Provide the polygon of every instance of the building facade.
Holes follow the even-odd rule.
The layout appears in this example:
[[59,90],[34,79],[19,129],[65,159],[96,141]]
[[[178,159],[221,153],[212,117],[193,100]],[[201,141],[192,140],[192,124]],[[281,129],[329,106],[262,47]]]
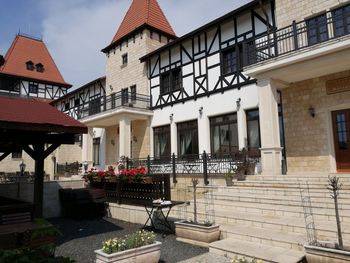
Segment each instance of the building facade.
[[[35,99],[49,102],[64,96],[67,92],[71,85],[65,81],[50,54],[45,44],[41,39],[37,39],[32,37],[18,34],[15,38],[5,56],[0,58],[0,96],[11,96],[20,97],[24,99]],[[31,157],[24,152],[14,152],[7,157],[0,164],[0,171],[5,172],[15,172],[20,170],[19,164],[25,163],[27,171],[34,171],[34,162]],[[53,177],[56,161],[56,157],[52,154],[45,162],[45,171]]]

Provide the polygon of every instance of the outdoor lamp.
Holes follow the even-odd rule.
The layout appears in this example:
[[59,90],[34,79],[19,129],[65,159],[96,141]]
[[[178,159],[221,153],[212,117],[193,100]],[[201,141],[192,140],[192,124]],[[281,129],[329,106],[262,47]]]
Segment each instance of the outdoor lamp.
[[174,114],[172,112],[169,117],[171,123],[173,120],[173,118]]
[[200,117],[202,116],[203,112],[203,108],[202,105],[199,109],[199,113]]
[[21,176],[25,175],[24,174],[25,168],[26,168],[26,164],[22,161],[19,165]]
[[236,104],[238,110],[239,109],[241,105],[241,98],[239,98],[236,100]]
[[86,162],[84,162],[83,165],[85,173],[87,173],[88,167],[88,163]]

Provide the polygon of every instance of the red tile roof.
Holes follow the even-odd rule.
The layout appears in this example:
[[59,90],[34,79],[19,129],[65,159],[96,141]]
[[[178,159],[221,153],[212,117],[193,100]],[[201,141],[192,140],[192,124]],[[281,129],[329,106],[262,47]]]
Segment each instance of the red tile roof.
[[[21,35],[17,35],[8,51],[5,56],[5,61],[4,65],[0,67],[0,73],[8,75],[17,76],[30,79],[58,84],[69,87],[72,85],[66,83],[61,74],[49,52],[45,44],[42,40],[35,39]],[[26,66],[26,62],[32,61],[34,65],[41,63],[44,67],[44,72],[38,72],[34,67],[34,70],[28,70]]]
[[158,3],[157,0],[133,0],[133,1],[119,28],[112,41],[112,44],[118,41],[136,29],[142,26],[147,25],[151,27],[155,28],[171,36],[177,37],[176,35]]
[[10,124],[13,125],[13,124],[18,125],[18,129],[23,129],[20,125],[35,125],[35,129],[42,131],[48,130],[52,130],[52,126],[58,128],[62,130],[67,129],[67,131],[74,129],[75,130],[86,130],[86,126],[78,121],[59,111],[55,108],[47,103],[33,99],[23,98],[16,98],[10,97],[0,96],[0,127],[5,128]]

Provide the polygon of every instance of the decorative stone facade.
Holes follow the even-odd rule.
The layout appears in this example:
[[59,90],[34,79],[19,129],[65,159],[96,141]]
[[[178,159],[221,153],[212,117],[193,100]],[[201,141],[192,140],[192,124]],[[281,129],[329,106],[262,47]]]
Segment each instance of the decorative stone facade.
[[135,158],[146,158],[150,153],[150,121],[139,120],[137,121],[133,121],[132,124],[132,157]]
[[286,0],[276,0],[276,14],[275,12],[277,28],[281,28],[287,26],[291,24],[294,19],[297,22],[309,17],[316,15],[319,13],[330,10],[330,9],[342,4],[348,2],[348,0],[310,0],[306,1]]
[[[350,92],[345,92],[327,95],[326,90],[326,81],[329,80],[342,78],[350,76],[350,71],[330,75],[299,82],[290,85],[289,87],[282,90],[286,147],[287,155],[288,173],[314,172],[323,173],[335,172],[334,162],[333,135],[331,117],[331,111],[350,108]],[[315,110],[315,116],[313,119],[308,110],[312,106]]]

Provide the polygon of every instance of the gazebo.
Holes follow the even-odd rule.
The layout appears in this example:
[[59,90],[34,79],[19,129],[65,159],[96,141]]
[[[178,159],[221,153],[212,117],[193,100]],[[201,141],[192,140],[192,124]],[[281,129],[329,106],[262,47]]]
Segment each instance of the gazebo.
[[0,97],[0,161],[4,160],[10,153],[24,150],[35,162],[34,197],[34,217],[42,217],[43,213],[43,202],[44,160],[55,150],[62,144],[74,144],[74,139],[75,135],[80,134],[87,133],[87,127],[74,119],[59,111],[47,103],[36,99],[5,97]]

